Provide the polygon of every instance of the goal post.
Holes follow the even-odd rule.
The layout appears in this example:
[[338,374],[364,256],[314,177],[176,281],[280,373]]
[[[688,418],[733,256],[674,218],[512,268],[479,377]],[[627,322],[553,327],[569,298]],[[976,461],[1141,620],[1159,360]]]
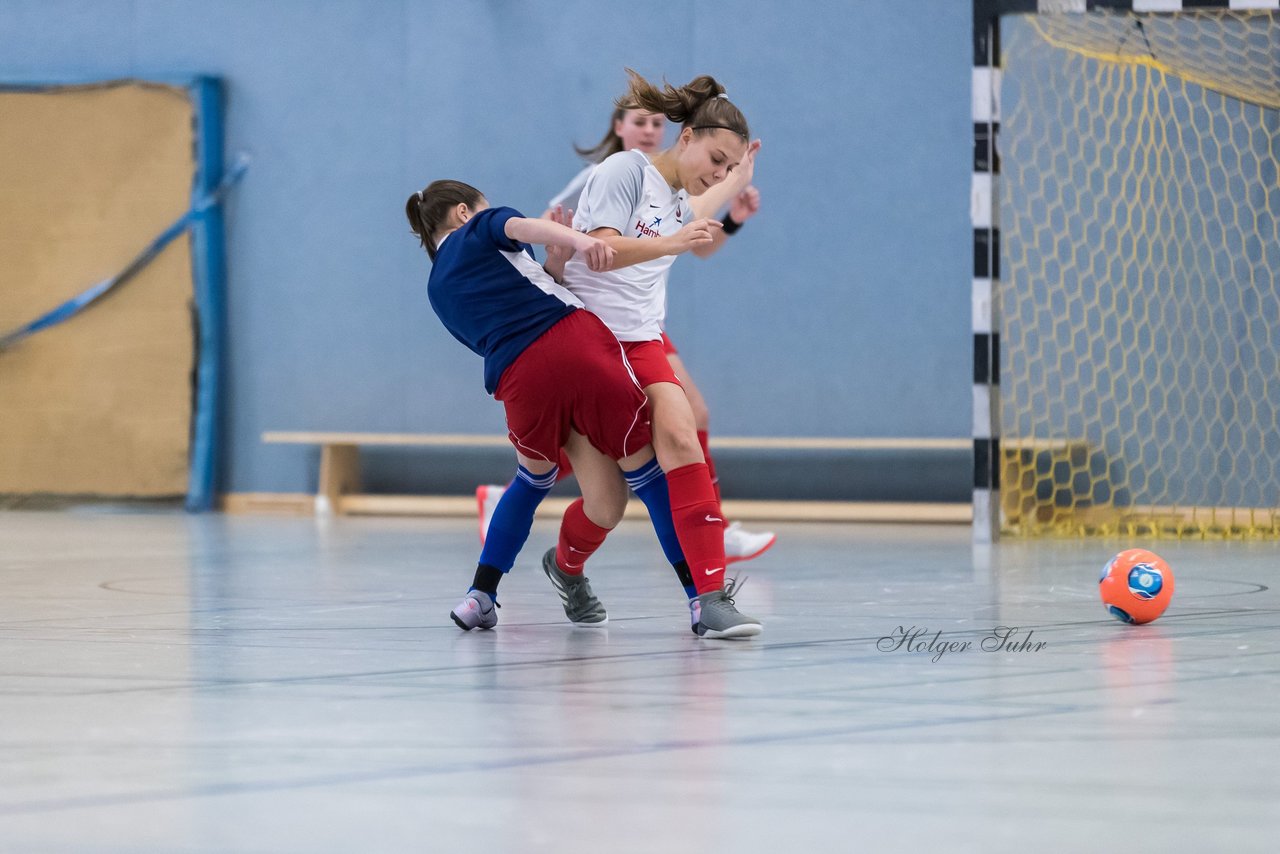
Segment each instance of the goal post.
[[974,484],[974,539],[985,543],[1006,535],[1280,536],[1280,530],[1280,62],[1280,0],[974,0],[972,110],[975,137],[970,209],[975,238],[972,288]]

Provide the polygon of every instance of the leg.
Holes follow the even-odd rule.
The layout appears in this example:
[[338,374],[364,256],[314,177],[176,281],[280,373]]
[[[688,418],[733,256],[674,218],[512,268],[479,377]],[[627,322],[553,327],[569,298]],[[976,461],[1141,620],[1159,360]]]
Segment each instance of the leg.
[[691,465],[705,465],[705,460],[696,435],[696,426],[692,410],[684,391],[678,384],[667,382],[658,382],[643,387],[650,406],[654,447],[660,464],[668,475],[681,467]]
[[666,478],[653,453],[649,452],[618,461],[628,484],[645,505],[661,546],[668,561],[672,566],[689,602],[692,626],[696,632],[700,604],[697,590],[679,540],[671,510],[670,492]]
[[503,577],[513,567],[515,558],[528,538],[535,510],[555,483],[556,464],[543,459],[533,458],[517,453],[518,465],[516,475],[496,506],[485,543],[481,553],[471,587],[463,601],[451,613],[454,622],[465,630],[476,627],[489,628],[496,624],[497,587]]
[[673,521],[698,592],[698,610],[694,631],[703,638],[744,638],[760,634],[761,622],[738,612],[731,597],[737,582],[726,585],[722,518],[693,427],[693,415],[683,391],[674,383],[657,383],[644,388],[651,402],[654,440],[668,483]]
[[[709,410],[703,397],[678,353],[673,348],[667,349],[667,357],[673,372],[679,381],[688,399],[693,414],[696,434],[706,462],[715,492],[717,501],[721,500],[719,481],[709,447]],[[729,526],[726,520],[725,527]]]
[[697,387],[678,353],[668,352],[667,357],[672,369],[684,390],[688,399],[694,416],[696,430],[700,432],[707,432],[709,425],[709,410],[703,396]]
[[[497,505],[479,561],[481,567],[492,567],[504,574],[512,568],[515,559],[528,537],[536,509],[555,483],[557,467],[554,463],[517,453],[519,463],[516,474]],[[476,585],[483,590],[487,588]]]
[[614,462],[592,446],[583,435],[573,431],[564,449],[577,472],[582,498],[572,503],[563,516],[558,544],[554,551],[557,568],[566,574],[577,575],[583,573],[587,561],[622,518],[627,502],[627,487]]
[[536,509],[556,481],[556,463],[517,453],[517,473],[496,504],[471,587],[463,601],[451,613],[454,622],[465,630],[476,627],[490,628],[496,625],[497,586],[514,564],[515,559],[528,537]]
[[[680,357],[672,348],[668,348],[667,357],[672,368],[687,396],[692,410],[698,439],[708,466],[717,501],[721,501],[721,491],[715,465],[709,449],[708,429],[709,425],[709,411],[705,400]],[[757,532],[747,531],[739,522],[730,523],[724,513],[724,544],[727,563],[753,559],[769,549],[776,542],[776,535],[770,531]]]
[[673,520],[696,587],[700,594],[723,588],[725,568],[722,519],[694,428],[693,414],[683,390],[674,383],[661,382],[648,385],[644,390],[650,402],[654,443],[660,465],[666,474]]
[[[618,464],[592,446],[585,436],[573,430],[564,450],[578,477],[585,515],[596,525],[610,530],[621,521],[628,501],[627,487],[618,469]],[[646,451],[651,458],[653,451]],[[644,452],[633,456],[643,456]]]
[[[484,545],[491,519],[504,492],[510,484],[505,485],[493,484],[482,484],[476,488],[477,507],[479,527],[478,532],[481,545]],[[573,467],[563,449],[558,462],[557,482],[571,476],[573,472]]]
[[542,569],[559,593],[567,617],[573,624],[591,627],[605,625],[608,613],[593,592],[584,571],[587,561],[621,519],[627,503],[626,487],[612,460],[593,447],[580,433],[572,431],[564,449],[577,474],[582,497],[570,505],[563,516],[557,545],[543,554]]

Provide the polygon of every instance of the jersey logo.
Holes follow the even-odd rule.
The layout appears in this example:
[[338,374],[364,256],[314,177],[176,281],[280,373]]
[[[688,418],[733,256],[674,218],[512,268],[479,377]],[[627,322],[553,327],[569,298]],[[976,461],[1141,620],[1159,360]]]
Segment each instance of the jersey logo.
[[655,222],[653,226],[647,225],[642,220],[638,219],[634,226],[635,231],[638,232],[638,236],[653,237],[654,238],[661,236],[654,226],[661,221],[660,218],[655,217]]

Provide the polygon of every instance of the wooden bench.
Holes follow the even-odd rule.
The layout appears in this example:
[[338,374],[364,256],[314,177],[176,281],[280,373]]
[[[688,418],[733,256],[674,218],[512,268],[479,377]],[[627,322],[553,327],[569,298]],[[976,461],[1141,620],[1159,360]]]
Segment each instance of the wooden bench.
[[[415,434],[347,432],[269,431],[261,436],[265,443],[319,446],[320,450],[320,472],[312,509],[319,514],[468,516],[476,513],[474,496],[378,495],[361,493],[359,452],[362,447],[399,447],[460,448],[511,447],[506,436],[487,434]],[[732,518],[817,521],[915,521],[968,522],[972,514],[968,504],[942,503],[793,501],[739,501],[725,501],[725,510]],[[969,439],[899,439],[795,437],[711,437],[712,449],[784,450],[961,450],[973,447]],[[539,509],[540,515],[560,514],[572,499],[548,498]],[[645,518],[643,504],[630,501],[627,518]],[[252,500],[242,500],[233,509],[255,509]]]

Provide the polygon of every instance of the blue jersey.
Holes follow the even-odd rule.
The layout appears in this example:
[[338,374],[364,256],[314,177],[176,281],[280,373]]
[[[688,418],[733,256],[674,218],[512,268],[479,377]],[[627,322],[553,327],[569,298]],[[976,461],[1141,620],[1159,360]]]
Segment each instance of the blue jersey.
[[558,284],[534,259],[531,247],[505,236],[506,221],[521,214],[508,206],[482,210],[440,243],[427,285],[430,304],[450,333],[474,352],[484,357],[484,381],[487,392],[494,394],[503,372],[525,349],[554,324],[583,305],[580,300]]

